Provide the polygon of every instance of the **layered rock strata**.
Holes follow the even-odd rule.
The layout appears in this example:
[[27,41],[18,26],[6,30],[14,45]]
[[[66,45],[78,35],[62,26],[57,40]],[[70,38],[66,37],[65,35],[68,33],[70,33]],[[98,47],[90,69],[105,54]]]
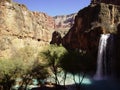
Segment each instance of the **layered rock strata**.
[[0,57],[9,56],[12,54],[11,52],[15,51],[20,48],[27,46],[34,47],[34,48],[38,48],[45,45],[49,44],[49,43],[51,39],[52,32],[54,29],[55,23],[53,18],[49,16],[44,13],[36,12],[29,11],[25,5],[15,3],[11,2],[3,1],[4,2],[0,2]]
[[61,15],[53,17],[55,20],[55,29],[57,30],[62,29],[60,30],[64,29],[62,30],[66,29],[70,29],[73,24],[74,24],[74,20],[76,15],[76,13],[72,13],[74,14],[66,15]]

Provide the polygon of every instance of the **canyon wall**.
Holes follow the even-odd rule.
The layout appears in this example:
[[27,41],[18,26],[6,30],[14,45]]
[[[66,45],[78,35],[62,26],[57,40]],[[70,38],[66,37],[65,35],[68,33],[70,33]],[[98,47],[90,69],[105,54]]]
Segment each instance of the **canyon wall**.
[[75,48],[83,50],[90,51],[96,48],[97,49],[100,36],[100,34],[104,33],[108,33],[117,34],[119,33],[119,31],[118,27],[120,23],[120,7],[117,5],[112,4],[98,3],[100,4],[90,5],[87,7],[79,11],[75,18],[75,22],[73,26],[65,36],[63,37],[62,42],[65,47],[72,49],[77,49]]
[[25,5],[19,4],[12,2],[2,1],[4,2],[0,2],[0,57],[6,57],[11,56],[13,52],[18,50],[20,48],[24,48],[22,47],[29,46],[35,48],[36,48],[36,50],[42,46],[49,44],[50,41],[52,36],[52,32],[54,29],[55,23],[53,18],[44,13],[36,12],[29,11]]
[[104,3],[109,4],[120,5],[120,0],[91,0],[91,4]]
[[[113,66],[109,68],[112,68],[114,75],[115,78],[120,78],[120,6],[115,4],[97,3],[99,4],[92,4],[87,7],[83,9],[78,12],[75,18],[74,24],[66,35],[62,38],[61,39],[61,43],[68,49],[75,50],[79,50],[81,52],[86,52],[90,53],[93,58],[95,58],[96,61],[93,62],[97,62],[97,57],[99,42],[102,33],[103,34],[108,34],[108,33],[113,35],[113,42],[112,45],[114,46],[110,48],[114,50],[113,51],[111,55],[110,52],[108,52],[109,54],[107,57],[111,58],[113,60],[109,61],[111,64]],[[107,51],[107,47],[111,46],[109,44],[111,43],[108,43],[106,49]]]
[[52,35],[52,39],[50,43],[52,44],[57,43],[55,44],[60,45],[62,43],[62,39],[66,34],[67,32],[68,34],[69,29],[73,26],[75,17],[77,14],[78,13],[72,13],[74,14],[66,15],[61,15],[53,17],[55,20],[55,30]]
[[55,26],[56,31],[57,30],[62,29],[60,30],[64,29],[62,30],[66,29],[70,29],[73,24],[74,24],[74,20],[77,13],[72,13],[74,14],[65,15],[61,15],[53,17],[55,20],[56,25]]

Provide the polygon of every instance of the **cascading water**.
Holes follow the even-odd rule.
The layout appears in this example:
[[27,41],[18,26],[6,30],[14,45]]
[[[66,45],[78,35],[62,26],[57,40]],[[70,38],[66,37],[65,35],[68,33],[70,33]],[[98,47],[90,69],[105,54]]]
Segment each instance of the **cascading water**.
[[99,42],[98,52],[97,63],[97,69],[96,73],[94,77],[95,80],[101,80],[105,79],[108,75],[110,72],[111,74],[111,70],[112,66],[111,68],[111,62],[113,57],[111,55],[113,54],[110,52],[114,52],[112,51],[113,47],[113,39],[112,35],[108,34],[102,34]]

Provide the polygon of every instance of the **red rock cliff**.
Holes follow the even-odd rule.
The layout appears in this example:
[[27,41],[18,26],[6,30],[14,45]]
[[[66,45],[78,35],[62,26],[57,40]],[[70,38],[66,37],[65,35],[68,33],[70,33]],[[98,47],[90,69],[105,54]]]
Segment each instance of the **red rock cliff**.
[[98,3],[100,4],[92,5],[91,5],[79,11],[75,18],[75,23],[71,29],[69,31],[63,38],[62,42],[65,47],[72,49],[79,49],[89,51],[93,50],[98,48],[98,44],[101,32],[102,33],[114,33],[114,34],[119,32],[119,28],[118,30],[117,28],[120,23],[119,24],[120,20],[120,7],[117,5],[108,4],[102,3]]
[[5,56],[3,55],[7,56],[11,55],[11,51],[14,51],[11,49],[17,50],[17,49],[25,46],[29,46],[32,47],[37,48],[44,45],[49,44],[49,43],[51,39],[51,34],[52,30],[54,30],[55,23],[53,18],[44,13],[37,12],[33,12],[28,10],[25,5],[19,4],[12,2],[3,1],[1,2],[0,3],[0,44],[0,57]]

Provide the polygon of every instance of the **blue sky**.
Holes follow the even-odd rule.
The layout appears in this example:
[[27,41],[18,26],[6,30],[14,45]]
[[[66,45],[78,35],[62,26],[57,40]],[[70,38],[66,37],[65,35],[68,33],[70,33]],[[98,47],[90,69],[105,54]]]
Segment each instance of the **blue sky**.
[[47,14],[52,16],[61,15],[65,15],[77,12],[81,9],[89,5],[90,4],[90,0],[12,0],[19,3],[25,4],[29,10],[34,11],[42,12],[47,13]]

